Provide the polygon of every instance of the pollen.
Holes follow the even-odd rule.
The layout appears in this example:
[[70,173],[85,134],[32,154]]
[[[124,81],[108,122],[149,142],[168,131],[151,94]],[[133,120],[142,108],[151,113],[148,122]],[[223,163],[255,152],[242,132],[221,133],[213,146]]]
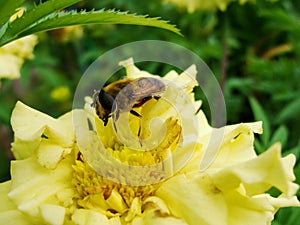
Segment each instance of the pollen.
[[[86,208],[90,209],[91,208],[102,212],[107,211],[106,215],[111,216],[114,214],[120,213],[120,206],[119,208],[120,202],[123,206],[123,210],[121,211],[126,212],[131,206],[134,199],[137,198],[142,202],[148,197],[154,195],[156,190],[161,184],[156,184],[144,186],[130,186],[114,182],[99,175],[91,168],[88,164],[81,160],[76,160],[76,163],[73,167],[73,171],[74,170],[72,183],[75,191],[75,200],[80,207]],[[120,199],[114,205],[108,201],[113,196],[111,195],[115,192]],[[105,203],[105,201],[109,202],[110,203]]]

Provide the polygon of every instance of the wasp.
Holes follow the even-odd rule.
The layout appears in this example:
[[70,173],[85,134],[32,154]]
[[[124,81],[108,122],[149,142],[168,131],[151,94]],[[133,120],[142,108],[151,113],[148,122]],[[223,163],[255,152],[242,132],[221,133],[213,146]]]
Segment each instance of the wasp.
[[114,115],[116,121],[119,117],[120,113],[129,112],[137,117],[141,118],[141,115],[133,109],[143,106],[145,103],[153,98],[157,100],[161,97],[161,95],[165,90],[165,85],[160,79],[149,77],[142,77],[144,78],[130,79],[123,79],[112,83],[97,91],[94,91],[93,97],[93,101],[92,105],[95,109],[96,113],[100,119],[104,122],[104,126],[106,126],[109,118]]

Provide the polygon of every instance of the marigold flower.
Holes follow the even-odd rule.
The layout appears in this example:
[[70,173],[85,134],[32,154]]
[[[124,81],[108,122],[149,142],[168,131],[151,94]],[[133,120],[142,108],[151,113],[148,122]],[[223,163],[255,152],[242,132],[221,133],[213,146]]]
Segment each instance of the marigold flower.
[[[24,62],[25,59],[32,59],[34,55],[33,56],[33,51],[34,47],[37,43],[37,36],[35,35],[30,35],[16,40],[1,47],[0,48],[0,78],[3,78],[16,79],[20,77],[20,71],[21,67]],[[12,16],[11,20],[13,20],[20,16],[24,13],[25,9],[24,8],[20,8],[18,12],[16,12],[16,14]]]
[[70,90],[68,86],[60,86],[58,87],[57,87],[50,92],[50,95],[53,100],[61,102],[67,101],[69,99],[71,95]]
[[[270,224],[279,207],[300,206],[295,194],[299,186],[294,183],[293,167],[295,163],[295,155],[289,155],[282,158],[279,142],[262,154],[256,155],[253,145],[254,133],[262,133],[261,123],[243,123],[225,127],[224,136],[214,160],[207,164],[204,169],[200,167],[205,154],[210,151],[209,141],[215,129],[209,126],[202,111],[197,114],[198,123],[184,127],[186,119],[184,109],[178,111],[183,113],[182,118],[177,118],[178,112],[162,97],[158,100],[152,99],[138,109],[142,116],[141,146],[137,149],[132,149],[118,140],[110,119],[106,127],[98,117],[91,106],[92,99],[87,96],[85,108],[74,110],[56,119],[18,102],[12,114],[11,123],[16,137],[11,148],[17,160],[11,162],[11,181],[0,184],[0,219],[3,223],[24,224],[96,224],[173,224],[233,225],[248,224]],[[163,80],[169,80],[182,87],[194,106],[199,106],[201,102],[194,102],[191,90],[196,85],[194,77],[196,73],[195,66],[191,67],[180,75],[173,71],[164,76]],[[158,134],[162,126],[166,129],[165,135],[153,149],[144,152],[144,140],[154,129]],[[154,76],[134,66],[132,58],[121,63],[126,69],[127,76],[133,78]],[[128,113],[129,117],[129,127],[134,134],[139,129],[140,119]],[[272,197],[267,192],[272,186],[282,192],[279,197]],[[146,120],[154,116],[165,119],[160,122],[151,123]],[[193,139],[194,125],[200,129],[196,139]],[[134,185],[137,179],[144,185]],[[167,91],[166,95],[171,98],[173,93]],[[180,167],[182,160],[187,160],[182,168]],[[180,153],[175,152],[179,145]]]
[[57,42],[65,43],[70,42],[74,40],[79,39],[83,36],[83,30],[82,26],[70,26],[58,29],[51,31],[51,32],[54,36],[55,40],[59,41]]
[[[191,13],[197,10],[206,11],[214,11],[218,10],[225,11],[227,8],[229,4],[233,2],[232,0],[213,0],[209,1],[201,0],[183,0],[185,1],[179,0],[164,0],[165,2],[169,2],[174,4],[178,6],[180,8],[186,8],[189,13]],[[243,5],[244,4],[248,2],[256,2],[253,0],[238,0],[239,4]]]

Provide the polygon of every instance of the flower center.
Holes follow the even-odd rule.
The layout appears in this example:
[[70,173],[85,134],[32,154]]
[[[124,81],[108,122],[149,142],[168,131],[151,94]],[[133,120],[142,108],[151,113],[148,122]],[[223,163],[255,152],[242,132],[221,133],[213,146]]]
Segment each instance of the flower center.
[[[122,168],[114,167],[102,168],[106,175],[108,172],[110,176],[105,177],[104,175],[98,173],[87,163],[82,155],[75,161],[73,179],[73,186],[76,193],[75,199],[80,207],[98,210],[109,216],[113,216],[117,214],[122,214],[127,211],[132,205],[134,200],[137,199],[142,202],[148,197],[154,195],[157,189],[161,184],[165,177],[165,169],[161,162],[166,159],[181,139],[181,126],[178,124],[177,119],[170,118],[166,120],[166,126],[167,132],[160,145],[153,149],[148,151],[139,151],[131,149],[117,142],[115,136],[107,137],[105,149],[115,159],[121,163],[129,166],[135,167],[135,169],[124,171]],[[135,186],[127,185],[126,181],[134,179],[150,179],[150,185],[145,185]],[[121,178],[120,182],[113,181],[107,177],[113,177]],[[147,177],[144,178],[142,173],[147,171]],[[156,164],[160,166],[151,167],[147,167]],[[138,171],[147,168],[142,172]],[[100,165],[105,167],[105,163]]]

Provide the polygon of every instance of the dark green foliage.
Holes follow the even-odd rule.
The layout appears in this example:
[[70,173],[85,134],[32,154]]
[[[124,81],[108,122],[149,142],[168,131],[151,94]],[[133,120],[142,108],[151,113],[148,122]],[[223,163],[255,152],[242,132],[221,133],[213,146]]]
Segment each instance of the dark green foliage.
[[[83,0],[50,0],[43,3],[42,2],[32,7],[20,17],[11,22],[5,13],[2,19],[0,16],[0,23],[7,25],[1,28],[0,37],[0,46],[8,43],[18,38],[26,36],[30,34],[74,25],[95,24],[128,24],[150,26],[158,27],[172,31],[179,34],[179,30],[175,26],[168,24],[168,23],[157,18],[149,18],[146,16],[138,16],[134,14],[128,14],[127,12],[123,12],[112,10],[102,10],[86,12],[85,10],[78,12],[75,10],[68,12],[58,11]],[[6,10],[7,7],[10,13],[11,9],[11,6],[7,6],[7,2],[0,11],[0,14],[3,14],[2,10]],[[16,4],[21,4],[18,0]]]

